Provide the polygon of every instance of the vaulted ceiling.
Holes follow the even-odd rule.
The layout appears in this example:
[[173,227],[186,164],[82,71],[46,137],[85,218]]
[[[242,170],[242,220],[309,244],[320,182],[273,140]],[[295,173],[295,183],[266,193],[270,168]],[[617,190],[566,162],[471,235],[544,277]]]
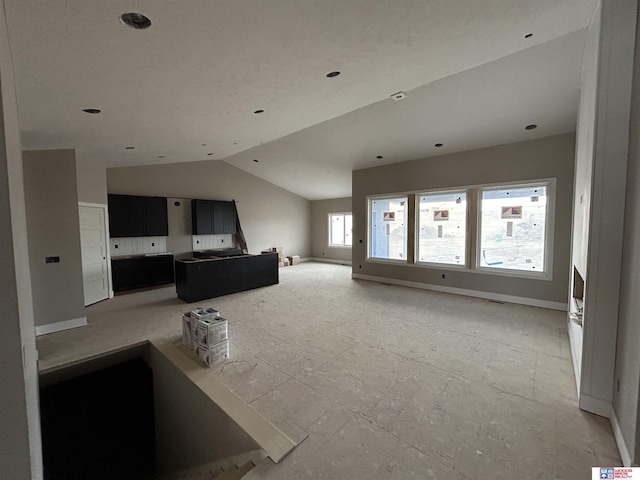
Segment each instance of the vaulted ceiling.
[[[14,59],[23,147],[27,149],[75,148],[81,160],[114,166],[220,159],[311,200],[350,196],[352,169],[574,131],[585,31],[597,0],[197,0],[191,1],[5,0],[11,47]],[[147,30],[130,28],[120,21],[121,14],[139,11],[153,22]],[[408,95],[398,102],[389,97],[400,90]],[[83,112],[87,108],[100,109],[98,115]],[[536,130],[524,130],[527,124],[538,124]],[[326,75],[334,70],[341,73],[331,78]]]

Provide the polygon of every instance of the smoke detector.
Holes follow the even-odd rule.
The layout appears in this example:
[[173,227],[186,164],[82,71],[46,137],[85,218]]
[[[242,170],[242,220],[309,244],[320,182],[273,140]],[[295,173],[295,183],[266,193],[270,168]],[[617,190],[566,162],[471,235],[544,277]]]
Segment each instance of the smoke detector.
[[391,98],[397,101],[406,98],[407,94],[401,91],[391,95]]

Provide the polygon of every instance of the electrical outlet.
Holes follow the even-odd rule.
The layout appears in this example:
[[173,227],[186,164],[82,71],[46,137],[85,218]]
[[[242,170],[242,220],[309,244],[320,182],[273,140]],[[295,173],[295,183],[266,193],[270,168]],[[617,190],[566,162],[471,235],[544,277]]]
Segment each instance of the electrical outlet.
[[45,263],[49,264],[50,263],[59,263],[60,261],[60,257],[58,256],[47,256],[49,257],[45,257]]

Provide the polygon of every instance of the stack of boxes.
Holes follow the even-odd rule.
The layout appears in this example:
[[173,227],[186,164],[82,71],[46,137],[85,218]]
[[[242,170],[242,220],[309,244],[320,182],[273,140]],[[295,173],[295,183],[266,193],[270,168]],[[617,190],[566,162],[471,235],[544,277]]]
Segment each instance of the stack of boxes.
[[262,251],[262,253],[278,253],[278,266],[281,267],[297,265],[300,263],[300,256],[296,255],[292,256],[284,257],[283,251],[283,247],[274,247],[267,250]]
[[228,321],[222,317],[219,316],[219,312],[211,307],[206,308],[197,308],[189,312],[183,314],[183,345],[196,355],[201,362],[209,367],[229,359],[229,351]]
[[283,247],[274,247],[270,249],[265,251],[262,251],[262,253],[277,253],[278,255],[278,267],[281,267],[288,266],[288,259],[284,257],[283,252]]

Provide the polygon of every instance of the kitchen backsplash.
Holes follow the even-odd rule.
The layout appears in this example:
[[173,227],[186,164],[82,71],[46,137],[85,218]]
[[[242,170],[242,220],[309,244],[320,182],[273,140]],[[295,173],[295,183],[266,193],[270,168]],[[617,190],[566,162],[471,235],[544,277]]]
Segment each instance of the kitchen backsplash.
[[162,236],[156,236],[152,237],[137,237],[115,238],[110,238],[111,256],[132,255],[159,253],[167,252],[166,237]]
[[232,248],[234,247],[233,234],[212,234],[210,235],[192,235],[192,242],[193,250],[202,250],[215,249]]

